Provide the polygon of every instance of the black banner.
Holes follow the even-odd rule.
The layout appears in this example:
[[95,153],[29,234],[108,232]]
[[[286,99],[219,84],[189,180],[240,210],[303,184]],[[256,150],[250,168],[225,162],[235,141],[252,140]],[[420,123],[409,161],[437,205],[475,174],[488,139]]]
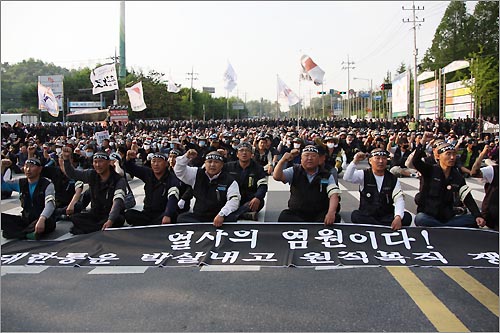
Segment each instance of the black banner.
[[226,223],[219,230],[208,223],[197,224],[182,224],[114,229],[83,235],[62,241],[14,241],[2,245],[1,265],[84,266],[177,266],[222,265],[293,266],[300,267],[331,266],[444,266],[499,268],[499,233],[488,230],[457,228],[405,228],[394,232],[390,228],[367,225],[338,224],[328,227],[318,223]]

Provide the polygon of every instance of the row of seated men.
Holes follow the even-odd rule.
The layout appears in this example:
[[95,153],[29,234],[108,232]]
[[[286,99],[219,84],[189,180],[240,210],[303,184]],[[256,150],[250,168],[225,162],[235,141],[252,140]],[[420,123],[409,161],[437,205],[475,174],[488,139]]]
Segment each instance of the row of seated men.
[[[224,222],[234,222],[240,219],[257,220],[257,214],[263,207],[267,189],[267,177],[263,168],[252,159],[254,151],[252,144],[243,141],[237,148],[237,161],[226,163],[221,152],[213,151],[206,155],[202,167],[191,166],[190,162],[199,155],[194,148],[181,155],[175,149],[168,154],[156,153],[152,156],[150,167],[136,165],[137,151],[129,150],[124,157],[97,151],[93,156],[93,169],[77,170],[72,163],[73,151],[71,147],[63,147],[58,161],[60,168],[52,172],[51,179],[43,176],[44,168],[40,160],[33,157],[27,160],[24,169],[25,177],[10,181],[2,181],[2,189],[20,192],[22,211],[21,217],[2,213],[2,229],[4,238],[28,238],[37,239],[55,230],[57,220],[66,214],[73,224],[71,234],[82,234],[123,226],[125,222],[133,226],[161,224],[211,222],[216,227],[221,227]],[[432,133],[425,133],[411,160],[420,177],[420,193],[416,196],[417,212],[415,224],[422,227],[448,226],[457,227],[487,227],[498,230],[498,165],[481,168],[481,160],[487,153],[487,146],[472,168],[486,181],[485,196],[482,207],[478,207],[465,180],[456,167],[456,151],[453,145],[445,142],[435,145],[432,157],[425,154],[426,143],[432,138]],[[277,222],[323,222],[326,226],[341,222],[340,213],[340,190],[335,169],[328,171],[324,169],[325,152],[320,145],[308,145],[300,151],[295,149],[283,154],[275,166],[272,177],[276,180],[290,185],[290,197],[287,208],[281,212]],[[345,170],[344,180],[358,184],[360,193],[360,206],[350,214],[352,223],[357,223],[390,226],[394,231],[411,224],[413,218],[405,209],[405,198],[398,178],[387,170],[388,151],[377,147],[369,155],[359,151]],[[126,178],[116,171],[115,163],[120,164],[122,158],[125,171],[144,181],[144,203],[142,211],[126,207],[129,188]],[[64,177],[75,182],[75,192],[68,204],[58,207],[55,183]],[[470,213],[460,215],[456,209],[458,201],[466,206]],[[356,165],[367,157],[370,166],[365,170],[358,170]],[[82,201],[83,184],[89,184],[89,190]],[[2,160],[2,168],[8,167],[11,160]],[[192,210],[189,204],[191,195],[196,199]],[[299,156],[300,163],[288,164]],[[90,209],[85,209],[85,201],[90,202]]]

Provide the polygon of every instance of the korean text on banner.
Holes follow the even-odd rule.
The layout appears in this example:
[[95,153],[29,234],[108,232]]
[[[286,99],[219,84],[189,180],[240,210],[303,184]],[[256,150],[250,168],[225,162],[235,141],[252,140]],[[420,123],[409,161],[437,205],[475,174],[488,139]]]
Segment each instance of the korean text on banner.
[[115,64],[107,64],[92,70],[90,75],[90,79],[93,85],[93,95],[103,92],[117,90],[119,89],[116,70]]

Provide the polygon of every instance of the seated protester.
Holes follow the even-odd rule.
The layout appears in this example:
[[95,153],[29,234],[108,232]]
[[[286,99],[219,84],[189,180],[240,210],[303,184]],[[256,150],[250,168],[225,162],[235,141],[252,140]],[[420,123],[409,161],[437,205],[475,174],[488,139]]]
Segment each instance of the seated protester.
[[297,137],[295,137],[292,141],[292,147],[293,147],[290,151],[295,149],[299,152],[298,154],[294,154],[293,159],[289,161],[288,162],[284,167],[285,168],[291,167],[296,164],[300,164],[301,162],[301,155],[302,151],[305,146],[304,142],[301,138]]
[[[42,165],[39,159],[33,158],[29,158],[25,161],[24,168],[25,177],[19,179],[7,181],[1,180],[1,187],[5,190],[19,192],[22,210],[21,216],[3,213],[1,215],[1,225],[3,232],[3,237],[9,239],[17,238],[22,239],[26,238],[33,239],[38,239],[42,236],[54,231],[56,227],[56,223],[52,216],[55,208],[55,195],[54,187],[51,181],[45,177],[41,177]],[[8,159],[3,159],[1,166],[3,172],[6,167],[10,167],[13,163]]]
[[204,168],[187,166],[191,159],[195,158],[199,154],[193,149],[189,149],[186,154],[177,158],[174,170],[176,175],[180,180],[193,188],[193,193],[196,200],[192,213],[188,212],[183,213],[178,216],[177,223],[192,223],[213,221],[214,227],[220,227],[225,221],[230,222],[234,222],[238,219],[235,213],[238,208],[240,201],[240,195],[238,184],[227,172],[223,170],[224,163],[224,159],[222,155],[215,151],[208,153],[205,158]]
[[394,175],[398,177],[417,177],[416,170],[411,168],[406,167],[406,161],[411,153],[409,146],[409,142],[405,139],[400,139],[397,146],[391,148],[391,153],[393,153],[393,156],[391,160],[390,168],[390,172]]
[[226,157],[228,162],[236,161],[238,160],[237,155],[237,148],[240,142],[241,141],[237,138],[233,138],[230,140],[230,144],[227,150],[227,157]]
[[204,163],[205,157],[208,154],[209,150],[209,146],[207,146],[207,138],[203,135],[201,135],[197,137],[197,144],[195,143],[190,143],[186,142],[186,148],[189,149],[195,149],[197,153],[190,162],[190,166],[198,167],[202,167]]
[[475,139],[470,139],[466,141],[466,146],[465,148],[460,156],[460,160],[459,167],[462,174],[466,178],[470,176],[472,167],[479,154],[479,151],[477,147]]
[[[62,170],[64,168],[63,161],[57,158],[55,166],[50,162],[45,164],[41,172],[41,176],[50,179],[54,185],[55,193],[55,202],[56,208],[53,217],[56,221],[67,219],[68,211],[71,214],[80,212],[83,208],[82,203],[78,200],[83,189],[84,184],[80,181],[75,181],[68,178]],[[28,150],[28,154],[30,158],[34,158],[32,150]],[[42,164],[48,161],[44,156],[41,160]],[[56,148],[61,150],[58,152],[61,153],[62,148]],[[79,195],[75,195],[76,191],[78,191]],[[72,157],[76,157],[74,153]],[[75,164],[74,160],[71,161]]]
[[[178,214],[186,212],[189,212],[191,207],[190,203],[193,197],[193,191],[192,187],[179,180],[179,192],[180,198],[178,202]],[[172,149],[169,153],[168,158],[169,166],[167,167],[168,171],[174,174],[174,169],[176,162],[176,158],[182,153],[176,149]]]
[[326,136],[323,141],[327,148],[326,155],[325,168],[333,173],[334,168],[337,175],[343,171],[342,167],[343,159],[342,149],[339,145],[339,137]]
[[95,152],[95,146],[91,144],[87,144],[84,148],[84,152],[83,156],[79,158],[79,161],[80,165],[79,165],[83,170],[93,168],[93,156]]
[[235,213],[238,218],[257,221],[257,215],[264,205],[264,198],[267,192],[267,176],[262,166],[253,160],[253,148],[250,143],[244,142],[237,147],[237,161],[230,162],[225,164],[224,168],[238,183],[241,196],[240,206]]
[[114,171],[120,175],[120,176],[125,177],[126,175],[122,165],[122,157],[119,152],[111,152],[113,153],[109,154],[110,158],[110,165],[116,170]]
[[179,181],[173,172],[170,172],[167,168],[168,161],[166,155],[161,153],[154,153],[151,162],[151,167],[138,166],[135,161],[137,157],[137,152],[130,149],[127,153],[125,168],[130,174],[141,179],[144,183],[144,193],[145,193],[143,210],[129,209],[125,211],[125,218],[128,224],[135,226],[166,224],[174,223],[177,215],[177,206],[179,198]]
[[[12,180],[12,172],[13,174],[12,167],[12,163],[9,163],[11,164],[7,167],[6,165],[3,169],[2,167],[2,171],[1,176],[3,181],[8,181]],[[10,190],[5,190],[2,186],[1,193],[1,198],[2,200],[10,198],[12,194],[12,191]],[[7,159],[6,157],[1,158],[3,159]],[[7,160],[11,161],[10,160],[10,159]]]
[[474,177],[480,177],[484,183],[485,196],[482,202],[481,213],[486,222],[486,226],[497,231],[499,230],[499,170],[498,164],[485,166],[481,168],[481,161],[486,158],[491,150],[490,145],[485,145],[472,167],[471,174]]
[[273,174],[274,179],[290,185],[290,198],[288,202],[288,209],[283,210],[278,218],[278,222],[324,222],[325,226],[341,222],[339,199],[340,190],[333,177],[328,171],[320,167],[320,157],[318,148],[312,145],[308,145],[303,149],[300,164],[296,164],[288,168],[284,169],[285,164],[294,159],[299,153],[297,149],[285,153],[277,164]]
[[485,160],[486,165],[492,165],[499,164],[499,154],[498,137],[495,141],[491,140],[490,139],[489,145],[490,149],[486,159]]
[[[438,148],[441,144],[446,142],[442,139],[432,139],[430,144],[426,146],[430,147],[433,151],[429,154],[425,153],[425,156],[420,159],[427,164],[437,165],[439,159]],[[455,196],[453,206],[454,213],[457,215],[462,215],[467,213],[467,208],[463,202],[462,202],[458,196]],[[405,163],[408,168],[414,168],[412,161],[416,151],[415,149],[409,156]],[[419,202],[421,194],[419,191],[414,197],[414,201],[417,206]],[[428,148],[424,147],[424,149],[430,149]],[[458,169],[456,165],[455,168]]]
[[74,169],[70,160],[72,156],[72,149],[69,147],[63,147],[62,157],[64,161],[64,169],[67,176],[72,179],[79,180],[89,185],[91,200],[91,208],[89,212],[85,211],[72,215],[71,220],[74,226],[69,230],[73,234],[85,234],[112,227],[122,227],[125,221],[123,213],[125,208],[124,203],[124,199],[127,188],[125,179],[116,173],[114,169],[110,164],[110,160],[109,155],[103,152],[98,152],[93,155],[93,169],[79,170]]
[[341,141],[340,144],[341,148],[344,150],[346,157],[346,163],[350,163],[353,159],[353,156],[358,152],[363,150],[364,148],[359,141],[358,141],[353,132],[349,132],[346,137],[346,139]]
[[[437,165],[426,164],[421,158],[425,156],[424,148],[427,141],[432,137],[432,133],[426,132],[418,146],[412,162],[415,167],[421,174],[419,192],[426,195],[420,195],[417,204],[417,214],[415,218],[415,224],[418,226],[431,227],[441,226],[468,227],[485,226],[485,220],[480,216],[480,212],[474,199],[471,194],[471,190],[458,170],[455,166],[457,154],[454,146],[448,143],[443,143],[437,147],[439,156]],[[472,214],[465,214],[456,216],[454,209],[454,203],[456,196],[465,204]]]
[[267,175],[271,175],[275,166],[278,156],[278,152],[274,148],[270,146],[270,138],[266,135],[262,135],[255,138],[256,148],[254,153],[253,158],[257,163],[263,167]]
[[365,159],[366,154],[359,152],[353,156],[353,160],[348,166],[343,178],[344,180],[352,183],[359,184],[360,198],[359,210],[354,210],[351,215],[351,223],[382,225],[389,226],[394,230],[399,230],[403,226],[410,226],[412,219],[411,214],[405,211],[405,205],[404,198],[400,183],[397,177],[387,170],[389,152],[388,151],[377,148],[371,151],[369,159],[370,168],[363,170],[357,170],[356,165],[361,161]]

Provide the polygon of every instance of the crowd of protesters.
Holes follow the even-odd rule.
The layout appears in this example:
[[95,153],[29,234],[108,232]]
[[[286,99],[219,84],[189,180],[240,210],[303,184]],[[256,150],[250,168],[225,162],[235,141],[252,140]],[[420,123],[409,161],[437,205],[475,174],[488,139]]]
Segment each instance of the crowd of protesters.
[[[61,156],[65,146],[71,148],[71,152],[65,149],[67,158],[71,155],[71,164],[66,166],[77,172],[94,168],[97,153],[103,159],[112,161],[117,174],[125,175],[123,169],[132,150],[137,164],[150,169],[153,158],[162,158],[173,173],[175,162],[169,160],[194,150],[188,163],[190,167],[203,168],[208,154],[218,152],[224,163],[239,161],[238,150],[245,142],[246,148],[251,147],[252,159],[262,167],[267,176],[272,176],[278,161],[283,169],[301,163],[301,154],[304,148],[314,146],[305,150],[324,156],[320,165],[334,177],[335,183],[358,153],[369,154],[373,151],[387,151],[387,170],[396,177],[422,177],[421,172],[412,164],[413,156],[423,141],[425,146],[418,152],[419,156],[431,160],[438,156],[435,148],[443,143],[449,144],[457,154],[455,165],[458,174],[465,178],[482,174],[475,163],[478,159],[487,165],[498,165],[498,132],[493,134],[481,133],[481,123],[476,119],[438,119],[419,120],[409,119],[386,120],[372,119],[353,120],[349,119],[301,119],[298,123],[297,119],[260,119],[195,121],[181,120],[142,120],[119,123],[112,122],[44,123],[25,125],[17,121],[13,126],[3,122],[1,131],[2,159],[11,163],[2,163],[2,177],[6,182],[15,174],[24,173],[26,162],[56,169],[58,173],[41,176],[50,178],[54,184],[56,207],[65,209],[54,214],[64,215],[69,205],[71,213],[84,209],[89,202],[97,200],[81,193],[82,183],[66,174]],[[13,189],[2,186],[2,199],[10,197]],[[184,197],[177,196],[178,203],[189,202],[192,195]],[[95,133],[108,132],[109,137],[98,139]],[[57,193],[70,186],[73,190],[67,195]],[[486,119],[496,124],[498,119]],[[77,201],[74,197],[75,191],[79,194]],[[286,161],[280,161],[286,153]],[[219,160],[211,155],[212,160]]]

